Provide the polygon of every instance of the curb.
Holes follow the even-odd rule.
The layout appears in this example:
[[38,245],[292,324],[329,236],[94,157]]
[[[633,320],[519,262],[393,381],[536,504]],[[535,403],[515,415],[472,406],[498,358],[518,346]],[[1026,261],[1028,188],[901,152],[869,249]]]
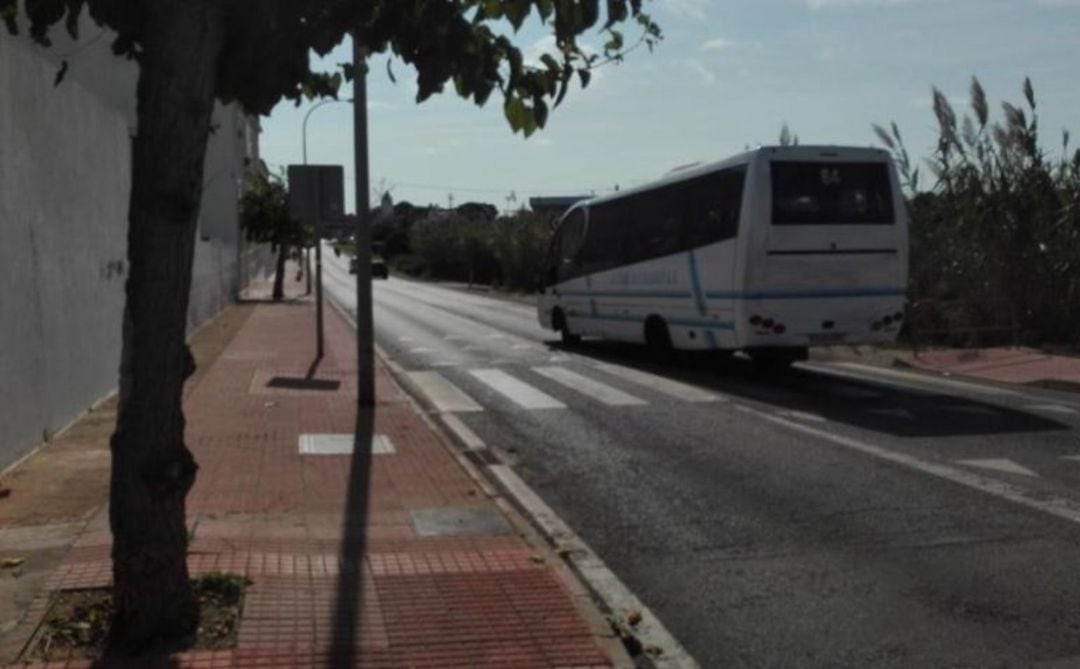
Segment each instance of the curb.
[[[560,571],[576,599],[587,598],[587,609],[583,611],[597,638],[622,642],[605,644],[616,667],[654,667],[658,669],[699,669],[699,665],[662,623],[605,564],[597,554],[506,464],[455,415],[443,413],[434,407],[405,371],[380,346],[374,345],[375,353],[387,368],[392,378],[406,393],[420,415],[443,439],[451,453],[481,488],[504,512],[513,511],[527,519],[533,534],[538,534],[543,542],[529,541],[532,546],[544,545],[560,567]],[[329,298],[336,311],[355,329],[355,321],[335,299]]]

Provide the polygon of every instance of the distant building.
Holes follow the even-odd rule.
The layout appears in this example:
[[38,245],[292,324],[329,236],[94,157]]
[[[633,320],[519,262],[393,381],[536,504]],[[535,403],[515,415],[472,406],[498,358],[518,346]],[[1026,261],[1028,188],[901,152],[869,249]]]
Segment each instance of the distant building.
[[590,195],[580,195],[578,196],[563,196],[541,197],[530,198],[529,201],[530,208],[535,212],[542,215],[548,216],[553,219],[560,217],[566,210],[579,201],[590,199]]

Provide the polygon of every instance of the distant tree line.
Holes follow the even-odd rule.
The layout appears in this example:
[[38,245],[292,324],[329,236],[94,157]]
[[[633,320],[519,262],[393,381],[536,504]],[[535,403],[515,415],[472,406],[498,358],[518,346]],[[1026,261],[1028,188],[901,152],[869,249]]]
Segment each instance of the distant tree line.
[[549,217],[526,211],[500,216],[493,205],[478,203],[465,203],[451,210],[416,207],[403,201],[394,205],[391,212],[378,214],[373,222],[372,237],[387,262],[399,273],[435,279],[492,285],[514,291],[529,291],[534,289],[552,233]]
[[906,189],[911,217],[911,277],[908,294],[913,304],[912,335],[955,345],[995,343],[1058,344],[1074,346],[1080,342],[1080,149],[1070,153],[1070,133],[1062,131],[1060,157],[1050,158],[1040,142],[1036,97],[1030,80],[1024,80],[1022,104],[1002,103],[1003,121],[993,121],[984,89],[976,78],[970,88],[970,113],[959,117],[940,90],[933,88],[933,109],[938,125],[937,149],[926,162],[933,180],[927,190],[920,190],[920,168],[912,162],[897,126],[872,126],[880,141],[892,151]]

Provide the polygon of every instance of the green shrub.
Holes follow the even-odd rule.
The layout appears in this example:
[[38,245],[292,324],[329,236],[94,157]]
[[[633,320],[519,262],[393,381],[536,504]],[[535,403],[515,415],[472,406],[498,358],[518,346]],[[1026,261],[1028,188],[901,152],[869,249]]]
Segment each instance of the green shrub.
[[1069,154],[1069,132],[1063,132],[1060,159],[1050,159],[1040,145],[1036,99],[1030,80],[1023,82],[1024,104],[1002,103],[1004,123],[991,122],[986,96],[978,80],[972,79],[971,114],[958,118],[945,96],[934,88],[934,110],[939,129],[938,148],[927,162],[935,181],[928,192],[919,192],[919,169],[912,165],[895,123],[889,131],[874,125],[878,138],[892,151],[910,195],[912,253],[909,297],[925,306],[917,311],[917,327],[937,331],[950,343],[995,343],[1020,339],[1027,343],[1080,343],[1080,151]]

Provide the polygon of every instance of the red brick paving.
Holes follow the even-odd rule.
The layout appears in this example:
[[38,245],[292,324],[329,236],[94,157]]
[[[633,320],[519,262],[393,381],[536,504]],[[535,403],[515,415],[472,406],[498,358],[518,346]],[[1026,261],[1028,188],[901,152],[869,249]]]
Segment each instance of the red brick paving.
[[1020,347],[1012,348],[1002,347],[970,350],[925,351],[907,361],[912,365],[925,370],[976,377],[1005,383],[1028,384],[1062,381],[1080,389],[1080,358],[1046,354],[1034,349]]
[[[265,384],[275,376],[303,377],[312,359],[313,308],[310,302],[258,306],[230,345],[186,396],[188,443],[201,467],[187,503],[192,534],[188,565],[195,575],[218,569],[250,577],[236,650],[183,653],[169,659],[169,666],[198,668],[321,667],[340,663],[343,643],[356,667],[613,667],[613,662],[574,604],[574,596],[554,569],[535,558],[537,551],[516,535],[418,537],[413,530],[410,511],[440,507],[494,507],[379,363],[376,373],[377,405],[373,431],[390,437],[397,453],[371,456],[367,475],[350,474],[351,455],[302,456],[297,452],[300,433],[352,433],[356,422],[355,343],[353,332],[340,316],[328,308],[326,323],[327,351],[315,377],[342,382],[334,392],[268,388]],[[106,586],[111,580],[110,537],[104,512],[90,524],[48,584],[48,591]],[[359,573],[343,580],[345,537],[364,538]],[[48,667],[89,667],[88,662],[53,662]],[[352,481],[368,486],[365,494],[349,490]],[[366,508],[346,509],[366,500]]]

